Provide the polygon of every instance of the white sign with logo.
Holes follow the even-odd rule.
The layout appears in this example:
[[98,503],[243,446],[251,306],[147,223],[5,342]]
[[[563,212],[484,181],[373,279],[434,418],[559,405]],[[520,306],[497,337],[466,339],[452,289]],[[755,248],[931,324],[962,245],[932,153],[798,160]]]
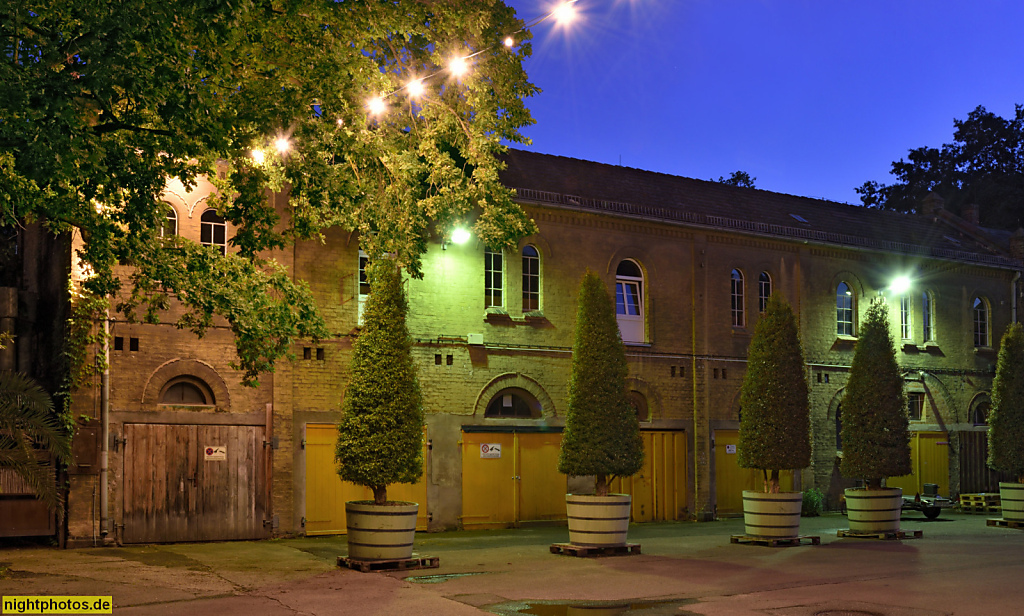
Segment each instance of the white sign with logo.
[[480,457],[483,458],[497,459],[501,458],[501,444],[497,443],[485,443],[480,445]]
[[226,446],[208,446],[204,448],[204,461],[226,461],[227,457],[227,450]]
[[736,454],[737,452],[737,445],[733,444],[727,444],[726,447],[726,454]]

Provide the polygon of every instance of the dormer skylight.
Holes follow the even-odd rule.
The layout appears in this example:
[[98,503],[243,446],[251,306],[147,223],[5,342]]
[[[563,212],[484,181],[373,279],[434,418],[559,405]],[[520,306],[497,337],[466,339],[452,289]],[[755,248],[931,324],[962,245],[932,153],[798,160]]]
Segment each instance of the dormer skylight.
[[798,214],[790,213],[789,215],[794,219],[799,222],[803,224],[811,224],[806,219],[799,215]]

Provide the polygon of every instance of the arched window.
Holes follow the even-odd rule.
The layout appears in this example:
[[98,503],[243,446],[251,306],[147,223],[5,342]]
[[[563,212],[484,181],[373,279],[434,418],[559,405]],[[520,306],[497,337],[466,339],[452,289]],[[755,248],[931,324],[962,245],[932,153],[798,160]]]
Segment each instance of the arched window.
[[492,398],[485,411],[485,417],[492,418],[512,418],[529,419],[541,417],[542,408],[539,402],[527,391],[517,388],[508,388],[499,392]]
[[503,307],[503,259],[501,251],[485,247],[484,258],[485,294],[485,308],[498,307]]
[[922,314],[923,338],[925,342],[931,342],[935,340],[934,321],[934,297],[932,293],[926,290],[922,294],[921,298],[922,304]]
[[988,419],[991,408],[991,403],[989,399],[985,397],[982,397],[974,402],[971,412],[971,420],[974,425],[979,426],[988,425]]
[[166,210],[166,216],[161,222],[160,237],[172,237],[177,235],[177,215],[175,209],[167,203],[165,210]]
[[226,254],[226,225],[225,220],[212,209],[208,209],[201,215],[201,244],[213,247],[222,254]]
[[990,329],[989,325],[990,313],[988,301],[984,298],[979,296],[973,300],[973,325],[974,347],[990,347]]
[[731,273],[731,305],[732,325],[735,327],[743,327],[745,324],[744,301],[744,281],[743,274],[737,269],[733,269]]
[[759,313],[763,314],[765,312],[767,304],[772,292],[772,281],[768,272],[764,271],[759,275],[758,284],[758,307]]
[[181,376],[170,380],[161,391],[159,404],[182,406],[214,406],[216,402],[211,388],[200,379],[190,376]]
[[624,342],[644,342],[643,275],[642,270],[636,262],[627,259],[620,262],[616,270],[616,314],[621,336]]
[[526,245],[522,251],[522,312],[525,313],[540,310],[540,258],[537,249],[531,245]]
[[645,396],[639,392],[634,390],[627,392],[627,399],[631,407],[634,411],[639,421],[645,422],[650,421],[649,408]]
[[913,340],[912,307],[912,297],[908,294],[900,297],[900,321],[901,339],[906,340]]
[[837,335],[846,336],[854,336],[854,317],[855,297],[852,288],[846,282],[840,282],[837,287],[836,298],[836,305],[837,311],[836,315],[837,331]]

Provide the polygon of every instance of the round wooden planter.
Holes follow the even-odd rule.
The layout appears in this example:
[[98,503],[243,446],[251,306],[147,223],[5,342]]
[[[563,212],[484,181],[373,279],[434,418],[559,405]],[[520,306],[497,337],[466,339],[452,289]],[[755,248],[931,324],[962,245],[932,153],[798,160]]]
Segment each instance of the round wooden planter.
[[878,533],[899,531],[902,506],[902,488],[886,488],[875,490],[869,490],[862,488],[847,488],[845,491],[847,514],[851,532]]
[[566,494],[566,502],[570,543],[575,545],[606,546],[624,545],[626,543],[630,512],[631,495],[625,494],[611,494],[606,496]]
[[1024,522],[1024,484],[1014,483],[1000,482],[999,486],[1002,511],[1002,518],[1005,520]]
[[418,508],[418,504],[406,502],[386,505],[376,505],[371,501],[350,501],[345,504],[347,523],[348,557],[357,560],[384,560],[407,559],[412,557],[414,538]]
[[800,517],[802,508],[802,492],[767,493],[756,491],[743,491],[743,500],[745,531],[747,536],[777,538],[793,538],[799,536]]

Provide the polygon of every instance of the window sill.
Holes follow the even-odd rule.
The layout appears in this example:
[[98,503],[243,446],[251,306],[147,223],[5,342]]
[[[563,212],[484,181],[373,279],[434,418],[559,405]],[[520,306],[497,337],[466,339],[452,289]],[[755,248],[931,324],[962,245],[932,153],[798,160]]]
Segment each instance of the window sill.
[[641,342],[623,341],[624,346],[630,347],[634,347],[651,348],[653,344],[646,342]]

